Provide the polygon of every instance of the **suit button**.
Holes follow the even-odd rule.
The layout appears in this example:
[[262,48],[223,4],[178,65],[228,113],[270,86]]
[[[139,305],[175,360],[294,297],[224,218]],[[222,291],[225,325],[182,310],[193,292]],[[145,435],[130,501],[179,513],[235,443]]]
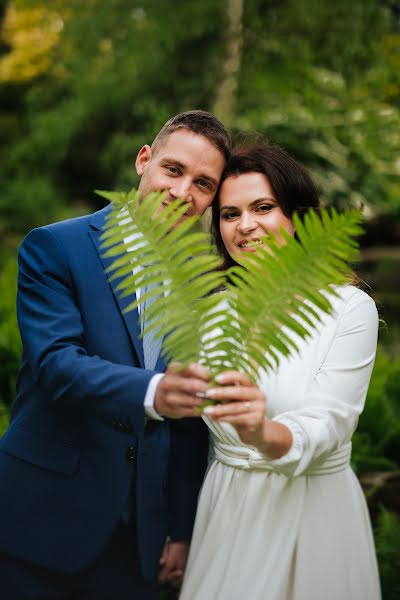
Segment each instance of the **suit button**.
[[124,424],[118,419],[120,418],[115,417],[112,421],[112,426],[115,431],[119,431],[120,432],[124,431]]
[[129,447],[126,453],[126,457],[129,461],[133,461],[137,458],[136,457],[137,452],[135,447]]

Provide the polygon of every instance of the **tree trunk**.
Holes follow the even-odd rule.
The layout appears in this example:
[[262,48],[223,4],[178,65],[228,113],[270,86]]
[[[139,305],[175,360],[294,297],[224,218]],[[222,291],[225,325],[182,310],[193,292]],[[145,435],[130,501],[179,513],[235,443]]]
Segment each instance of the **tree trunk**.
[[221,78],[221,82],[216,92],[216,96],[212,112],[228,126],[232,124],[235,114],[237,88],[241,61],[242,43],[242,21],[244,4],[244,0],[227,0],[227,17],[228,25],[226,35],[226,45],[225,60],[222,66]]

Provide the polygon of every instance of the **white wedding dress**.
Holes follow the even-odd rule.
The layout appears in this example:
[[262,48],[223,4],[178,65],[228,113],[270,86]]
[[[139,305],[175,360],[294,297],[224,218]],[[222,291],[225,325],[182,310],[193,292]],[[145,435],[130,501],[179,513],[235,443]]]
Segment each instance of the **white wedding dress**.
[[334,300],[335,314],[325,317],[308,341],[299,341],[301,354],[282,361],[276,372],[261,377],[261,388],[266,394],[266,415],[288,426],[293,434],[293,446],[284,457],[274,460],[243,444],[232,426],[205,418],[213,439],[215,458],[210,467],[201,492],[189,559],[180,600],[378,600],[380,596],[379,580],[372,532],[365,500],[357,479],[350,466],[352,435],[363,407],[375,356],[378,321],[376,309],[372,299],[357,288],[346,286],[338,288],[341,297]]

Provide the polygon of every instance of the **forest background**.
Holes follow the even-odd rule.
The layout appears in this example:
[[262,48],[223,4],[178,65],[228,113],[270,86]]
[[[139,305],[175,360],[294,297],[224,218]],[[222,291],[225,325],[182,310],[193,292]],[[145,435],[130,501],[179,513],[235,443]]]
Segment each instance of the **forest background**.
[[366,233],[361,240],[361,254],[356,269],[376,301],[382,321],[378,355],[365,410],[354,440],[353,466],[364,487],[373,521],[385,600],[400,598],[400,109],[400,1],[394,0],[279,0],[37,0],[0,1],[0,434],[4,430],[13,398],[21,348],[15,315],[16,259],[19,243],[31,228],[101,208],[104,202],[92,192],[96,188],[126,190],[137,183],[133,165],[136,152],[145,143],[150,143],[161,125],[173,114],[195,108],[210,110],[222,119],[236,139],[261,134],[284,147],[311,169],[320,187],[325,205],[363,207]]

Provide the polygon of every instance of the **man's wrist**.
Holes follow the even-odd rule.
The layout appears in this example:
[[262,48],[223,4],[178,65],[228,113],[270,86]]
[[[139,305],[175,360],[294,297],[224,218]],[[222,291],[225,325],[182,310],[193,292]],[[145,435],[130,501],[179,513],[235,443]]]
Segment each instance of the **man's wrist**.
[[165,375],[162,373],[156,373],[151,379],[148,385],[144,400],[144,408],[146,416],[150,419],[161,421],[165,419],[156,411],[154,404],[156,390],[158,385],[160,381]]

